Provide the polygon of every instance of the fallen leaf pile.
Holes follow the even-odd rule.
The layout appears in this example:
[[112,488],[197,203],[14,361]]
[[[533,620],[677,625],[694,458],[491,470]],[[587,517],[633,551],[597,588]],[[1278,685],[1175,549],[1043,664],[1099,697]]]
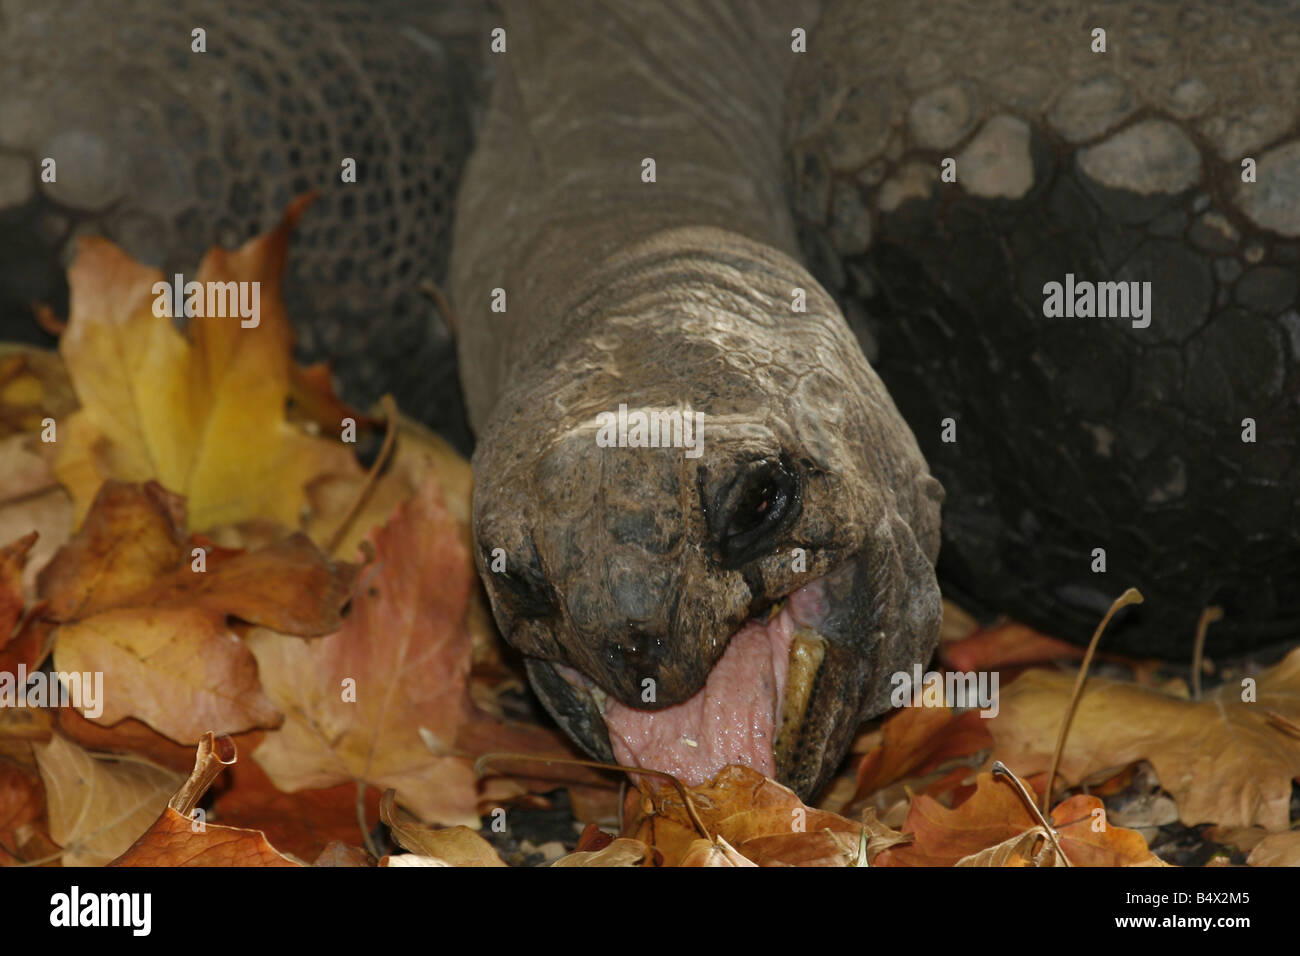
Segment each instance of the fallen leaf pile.
[[[905,707],[863,728],[843,772],[813,805],[753,770],[733,765],[694,789],[649,773],[621,796],[621,776],[578,765],[570,745],[536,714],[519,672],[497,638],[471,560],[469,465],[443,442],[386,404],[384,416],[354,412],[333,393],[328,366],[296,367],[279,287],[290,231],[311,202],[304,196],[270,233],[203,259],[198,282],[260,282],[259,321],[192,315],[183,326],[155,311],[154,284],[165,279],[102,239],[84,239],[69,274],[70,312],[58,354],[0,345],[0,864],[152,866],[897,866],[1162,866],[1160,835],[1179,826],[1239,865],[1300,865],[1292,788],[1300,773],[1300,649],[1265,671],[1222,674],[1219,686],[1198,700],[1178,681],[1157,682],[1158,664],[1109,660],[1107,672],[1088,676],[1068,727],[1046,814],[1039,812],[1082,650],[1011,622],[987,630],[949,606],[938,662],[950,670],[1001,673],[997,717],[947,706]],[[369,471],[358,464],[348,437],[357,429],[383,432],[386,449]],[[568,815],[572,823],[536,836],[529,821]]]

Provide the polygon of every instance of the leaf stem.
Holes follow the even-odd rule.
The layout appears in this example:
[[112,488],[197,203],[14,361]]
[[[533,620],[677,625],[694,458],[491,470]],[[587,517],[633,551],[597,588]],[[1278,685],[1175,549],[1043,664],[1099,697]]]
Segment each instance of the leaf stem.
[[1045,816],[1049,811],[1054,781],[1072,718],[1079,702],[1088,671],[1101,635],[1115,613],[1126,606],[1143,602],[1143,597],[1137,589],[1130,587],[1114,601],[1096,629],[1089,644],[1079,670],[1068,707],[1062,722],[1046,783],[1042,799],[1042,811]]
[[395,402],[390,394],[385,394],[381,400],[387,425],[387,431],[383,445],[362,486],[347,513],[331,535],[324,549],[325,553],[332,554],[341,542],[350,526],[362,509],[372,493],[379,477],[391,454],[396,439],[398,427],[398,416]]
[[1192,672],[1192,700],[1201,700],[1201,676],[1204,645],[1209,625],[1223,618],[1223,609],[1218,606],[1211,606],[1203,609],[1198,621],[1193,653]]

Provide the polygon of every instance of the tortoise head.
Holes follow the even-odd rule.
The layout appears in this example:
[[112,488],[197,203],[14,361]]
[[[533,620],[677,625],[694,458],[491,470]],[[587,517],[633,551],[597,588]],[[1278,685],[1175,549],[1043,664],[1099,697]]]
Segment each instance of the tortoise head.
[[745,763],[810,795],[833,773],[860,721],[888,706],[891,674],[927,660],[937,640],[941,604],[932,566],[938,550],[941,488],[928,473],[915,441],[829,296],[792,259],[738,236],[715,229],[691,228],[661,232],[595,268],[562,320],[564,334],[551,335],[497,403],[475,455],[474,525],[477,559],[501,632],[525,656],[533,688],[564,729],[594,756],[675,773],[690,783],[703,782],[728,763]]

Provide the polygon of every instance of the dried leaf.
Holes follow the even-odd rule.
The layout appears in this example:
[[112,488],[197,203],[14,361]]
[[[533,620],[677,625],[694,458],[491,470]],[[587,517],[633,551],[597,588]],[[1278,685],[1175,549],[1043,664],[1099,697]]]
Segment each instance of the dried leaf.
[[[368,787],[363,798],[367,829],[364,833],[358,821],[356,785],[352,784],[286,793],[277,789],[255,759],[242,759],[229,768],[217,786],[220,791],[213,805],[212,819],[221,824],[262,831],[275,848],[305,860],[316,860],[332,843],[359,844],[379,819],[380,792]],[[251,754],[264,735],[255,731],[237,742],[241,753]]]
[[257,327],[244,328],[239,317],[197,316],[189,321],[188,338],[176,330],[170,317],[154,315],[154,284],[165,281],[160,271],[139,265],[108,240],[83,237],[69,275],[70,317],[59,347],[82,407],[62,425],[56,472],[83,514],[103,480],[156,481],[188,498],[192,525],[200,530],[262,516],[296,529],[306,503],[305,484],[324,473],[354,474],[360,469],[344,444],[310,435],[285,419],[290,382],[291,331],[279,293],[289,234],[311,197],[294,201],[279,226],[234,252],[212,249],[199,267],[197,282],[259,282],[260,308]]
[[940,646],[940,660],[947,669],[964,672],[982,672],[1063,659],[1081,659],[1084,653],[1084,648],[1044,634],[1018,622],[1007,622]]
[[421,855],[440,859],[454,866],[473,866],[502,867],[506,866],[492,845],[475,831],[463,826],[435,829],[404,818],[396,805],[396,792],[390,789],[383,796],[380,806],[381,819],[389,828],[393,837],[404,849]]
[[[924,794],[914,799],[902,829],[913,837],[911,844],[883,851],[877,866],[954,866],[961,860],[1020,837],[1039,826],[1012,786],[995,779],[991,773],[981,773],[977,779],[975,792],[955,809],[948,809]],[[1079,866],[1159,865],[1139,832],[1109,825],[1101,801],[1089,795],[1076,795],[1056,806],[1050,819],[1070,863]]]
[[149,866],[236,866],[279,867],[304,865],[286,857],[269,844],[264,834],[258,831],[206,823],[206,819],[193,817],[193,811],[217,776],[238,759],[232,739],[207,733],[197,745],[193,771],[172,796],[162,814],[129,849],[108,865],[124,867]]
[[1268,835],[1257,843],[1247,859],[1248,864],[1252,866],[1275,866],[1300,867],[1300,830],[1290,830],[1285,832]]
[[[471,523],[472,472],[468,461],[441,437],[409,417],[399,414],[396,423],[398,433],[393,458],[378,480],[364,506],[354,518],[332,553],[337,558],[354,559],[362,542],[376,528],[384,524],[400,504],[410,499],[432,474],[438,480],[446,509],[455,521],[467,555],[474,549]],[[361,475],[326,475],[313,482],[308,489],[312,518],[306,529],[314,541],[329,541],[357,497],[365,480]],[[474,666],[500,667],[500,641],[481,588],[472,589],[466,620],[472,640]]]
[[1053,846],[1046,830],[1039,826],[959,860],[954,866],[959,867],[1052,867],[1065,865]]
[[0,439],[0,505],[0,541],[9,542],[35,531],[38,536],[27,557],[21,580],[25,605],[36,603],[36,575],[73,532],[73,511],[70,497],[54,478],[44,457],[36,450],[41,444],[34,435],[18,434]]
[[423,856],[416,854],[397,854],[383,857],[379,862],[379,867],[449,867],[453,865],[438,858]]
[[979,711],[968,711],[959,715],[947,708],[914,707],[901,709],[884,721],[882,744],[865,755],[858,768],[855,801],[903,777],[927,773],[944,761],[954,757],[971,755],[992,746],[992,739],[987,730],[987,719],[981,717]]
[[754,867],[758,865],[740,854],[723,837],[717,837],[712,841],[698,839],[691,843],[677,865],[681,867],[726,868]]
[[[869,815],[859,824],[829,812],[805,806],[789,789],[746,767],[733,765],[724,769],[708,784],[689,790],[702,822],[712,838],[706,844],[724,840],[745,858],[759,865],[830,866],[857,866],[859,846],[864,831],[868,837],[868,861],[899,836]],[[628,821],[627,833],[661,852],[664,866],[681,865],[688,857],[720,865],[718,859],[694,844],[702,838],[675,789],[659,789],[653,798],[643,798],[643,810]]]
[[[337,633],[309,643],[260,628],[248,636],[266,691],[288,717],[281,729],[269,735],[253,755],[282,791],[325,787],[356,779],[397,792],[400,802],[428,822],[477,826],[479,791],[470,756],[461,751],[477,724],[499,725],[474,709],[467,690],[471,643],[463,621],[473,573],[456,524],[443,505],[437,480],[429,476],[417,495],[401,506],[372,537],[376,559],[359,584],[349,617]],[[499,726],[509,745],[489,749],[520,749],[539,754],[555,739],[538,728]],[[495,796],[513,796],[523,789],[510,784]],[[422,731],[440,747],[436,754],[425,744]]]
[[109,725],[136,717],[175,742],[192,743],[209,730],[230,733],[277,724],[280,714],[262,692],[253,655],[231,629],[230,617],[314,636],[337,628],[354,578],[353,567],[329,562],[304,535],[295,535],[260,551],[229,557],[203,570],[196,570],[182,532],[183,502],[154,483],[141,486],[109,481],[101,488],[82,528],[40,575],[41,595],[48,601],[48,616],[63,623],[55,635],[55,664],[59,670],[105,674],[102,713],[90,715]]
[[45,418],[62,419],[76,408],[76,398],[64,366],[56,354],[45,350],[14,344],[0,343],[0,438],[6,438],[16,433],[38,431]]
[[[1161,784],[1177,802],[1180,819],[1188,826],[1211,822],[1226,826],[1259,825],[1274,831],[1288,828],[1291,780],[1300,775],[1300,740],[1287,733],[1282,721],[1300,721],[1300,648],[1257,679],[1255,702],[1242,702],[1242,684],[1228,683],[1197,701],[1179,700],[1156,690],[1097,677],[1087,680],[1062,756],[1058,786],[1075,784],[1095,773],[1146,759],[1152,766]],[[1000,714],[989,722],[1000,758],[1021,775],[1047,770],[1074,679],[1074,675],[1034,670],[1023,675],[1002,691]]]
[[551,863],[551,867],[632,867],[645,866],[651,854],[650,849],[641,841],[625,838],[620,838],[597,850],[580,850],[562,857]]
[[18,851],[21,842],[19,834],[23,827],[40,826],[45,816],[45,796],[39,776],[11,761],[0,757],[0,866],[24,861],[24,857],[10,851]]
[[121,855],[158,816],[184,776],[167,771],[141,760],[128,761],[99,759],[56,734],[45,745],[36,745],[36,754],[47,797],[51,837],[64,849],[63,861],[66,866],[101,866]]
[[377,861],[366,851],[358,847],[351,846],[339,841],[332,841],[319,855],[311,865],[315,867],[377,867]]
[[294,867],[304,864],[290,859],[271,846],[262,832],[207,823],[196,830],[198,823],[167,806],[160,818],[124,853],[107,865],[121,867],[199,866],[206,867]]

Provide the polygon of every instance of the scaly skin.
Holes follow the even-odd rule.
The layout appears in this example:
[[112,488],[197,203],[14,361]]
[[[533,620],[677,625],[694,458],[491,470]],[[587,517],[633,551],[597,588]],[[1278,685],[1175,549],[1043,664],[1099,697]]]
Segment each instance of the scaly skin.
[[[342,381],[354,400],[367,403],[389,389],[409,410],[439,409],[442,431],[467,450],[470,440],[462,416],[450,334],[417,284],[445,272],[455,191],[470,144],[468,111],[475,101],[476,74],[459,59],[481,36],[482,7],[364,0],[195,2],[10,0],[0,4],[0,332],[4,339],[34,340],[28,302],[41,299],[66,312],[64,273],[80,233],[104,234],[167,274],[191,272],[212,243],[232,246],[276,223],[291,197],[313,187],[323,196],[294,234],[286,289],[301,351],[308,358],[338,357]],[[39,182],[39,163],[44,156],[57,158],[57,183]],[[341,183],[342,157],[358,160],[357,183]],[[208,53],[191,52],[191,30],[205,28]]]
[[[1300,4],[1196,2],[846,3],[828,9],[793,86],[786,137],[799,229],[810,269],[841,304],[947,492],[940,578],[947,594],[994,612],[1009,612],[1051,633],[1085,641],[1111,600],[1131,584],[1147,597],[1105,640],[1108,648],[1189,661],[1196,619],[1205,605],[1222,604],[1226,616],[1209,631],[1206,653],[1213,658],[1300,636],[1300,296]],[[1115,319],[1043,319],[1043,285],[1068,273],[1087,280],[1151,280],[1154,311],[1148,329]],[[957,159],[957,183],[937,182],[942,158]],[[1091,30],[1107,30],[1107,53],[1091,52]],[[1242,158],[1257,160],[1257,183],[1242,183]],[[942,441],[944,418],[957,422],[957,442]],[[1092,571],[1094,548],[1106,550],[1106,573]],[[1256,421],[1257,442],[1241,441],[1245,418]]]

